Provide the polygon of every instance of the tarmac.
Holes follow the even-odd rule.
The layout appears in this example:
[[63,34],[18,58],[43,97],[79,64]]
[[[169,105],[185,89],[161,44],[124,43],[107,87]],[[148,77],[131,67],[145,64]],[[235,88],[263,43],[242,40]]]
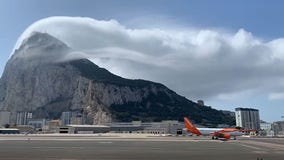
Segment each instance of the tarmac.
[[153,159],[174,160],[226,160],[284,160],[284,138],[258,138],[240,137],[236,140],[223,141],[217,140],[211,140],[210,137],[182,136],[150,135],[126,134],[105,134],[83,135],[61,135],[52,134],[48,135],[0,135],[0,160],[85,160],[149,160]]

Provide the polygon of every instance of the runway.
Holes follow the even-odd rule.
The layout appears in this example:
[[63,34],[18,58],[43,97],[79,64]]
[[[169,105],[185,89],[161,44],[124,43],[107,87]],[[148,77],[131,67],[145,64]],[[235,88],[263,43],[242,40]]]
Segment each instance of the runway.
[[[208,137],[174,137],[130,135],[113,135],[103,136],[99,135],[95,136],[78,135],[74,136],[42,135],[25,135],[20,136],[0,136],[0,160],[36,160],[40,159],[47,160],[92,160],[96,159],[101,160],[148,160],[152,159],[175,160],[187,160],[191,159],[210,160],[218,160],[222,159],[237,160],[241,159],[244,160],[283,160],[284,154],[284,147],[283,143],[274,143],[275,139],[268,140],[270,139],[242,138],[235,141],[234,140],[223,142],[224,141],[209,140]],[[284,139],[278,139],[277,142],[283,142]]]

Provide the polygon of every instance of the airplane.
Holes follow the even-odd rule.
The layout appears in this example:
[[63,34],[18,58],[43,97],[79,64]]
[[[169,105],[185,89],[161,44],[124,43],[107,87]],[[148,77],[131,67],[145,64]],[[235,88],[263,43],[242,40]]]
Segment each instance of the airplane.
[[236,140],[236,136],[241,136],[242,134],[242,133],[239,129],[235,128],[196,128],[187,117],[184,117],[185,129],[188,133],[189,132],[193,134],[196,134],[197,136],[204,135],[212,135],[212,139],[228,140],[232,137],[234,137],[234,140]]

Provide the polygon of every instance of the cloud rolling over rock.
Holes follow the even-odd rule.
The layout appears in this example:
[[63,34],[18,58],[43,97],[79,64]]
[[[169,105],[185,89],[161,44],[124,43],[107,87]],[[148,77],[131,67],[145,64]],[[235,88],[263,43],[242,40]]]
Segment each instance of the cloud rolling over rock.
[[103,21],[89,18],[75,17],[50,17],[34,23],[23,33],[16,44],[15,49],[19,47],[23,40],[27,37],[34,31],[45,32],[57,38],[67,44],[72,50],[53,59],[62,61],[84,57],[88,58],[100,66],[105,68],[118,75],[129,78],[141,78],[163,83],[186,97],[193,99],[208,99],[212,98],[227,99],[233,99],[243,95],[253,95],[260,92],[266,94],[267,98],[274,99],[283,99],[281,95],[284,91],[283,77],[284,39],[278,39],[266,41],[254,36],[249,32],[243,29],[239,29],[236,33],[232,33],[224,31],[208,29],[196,29],[186,28],[182,30],[166,29],[156,28],[142,29],[128,28],[115,20]]

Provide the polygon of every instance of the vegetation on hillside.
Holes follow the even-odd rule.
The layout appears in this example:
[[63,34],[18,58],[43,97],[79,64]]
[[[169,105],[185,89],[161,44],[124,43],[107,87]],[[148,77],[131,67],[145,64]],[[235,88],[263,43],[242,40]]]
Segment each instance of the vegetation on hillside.
[[[87,78],[94,80],[98,82],[120,86],[126,86],[134,88],[138,88],[149,87],[154,84],[158,88],[164,88],[157,93],[151,93],[146,97],[143,98],[141,102],[126,102],[123,104],[114,104],[110,106],[110,110],[115,119],[119,121],[123,121],[128,122],[134,120],[140,120],[148,122],[152,121],[171,120],[176,120],[183,121],[183,117],[186,116],[193,120],[196,123],[204,125],[210,125],[225,124],[234,125],[235,121],[234,118],[222,112],[207,106],[199,106],[195,103],[189,100],[184,97],[178,95],[161,84],[143,80],[133,80],[122,78],[111,73],[105,69],[99,67],[90,61],[86,59],[82,59],[80,60],[76,60],[69,62],[74,66],[80,71],[81,75]],[[161,91],[166,88],[167,93]]]

